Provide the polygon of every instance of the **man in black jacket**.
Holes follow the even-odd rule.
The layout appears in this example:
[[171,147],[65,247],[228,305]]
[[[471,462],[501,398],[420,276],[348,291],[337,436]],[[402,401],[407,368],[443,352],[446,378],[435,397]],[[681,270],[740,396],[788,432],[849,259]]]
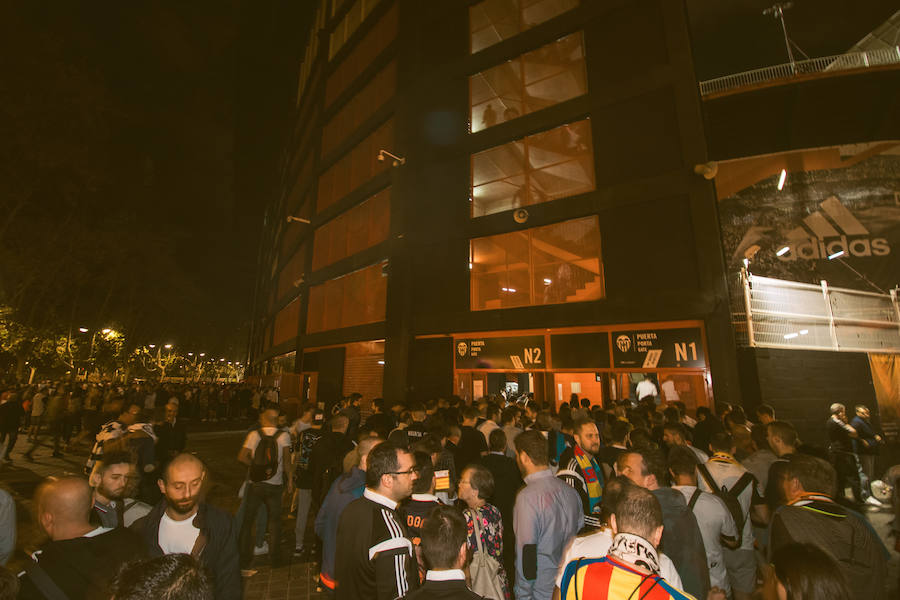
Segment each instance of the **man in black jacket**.
[[237,537],[233,525],[231,515],[206,503],[201,500],[206,481],[206,468],[198,458],[189,454],[179,454],[169,463],[158,483],[164,497],[149,514],[136,522],[132,527],[141,534],[150,557],[161,556],[165,554],[184,553],[192,555],[207,569],[212,577],[217,600],[240,600],[242,593]]
[[422,586],[406,596],[407,600],[481,600],[482,597],[468,589],[463,569],[467,558],[467,531],[466,522],[458,510],[449,506],[438,506],[427,519],[421,531],[422,549],[427,562],[431,567]]
[[519,469],[515,460],[506,456],[507,438],[503,428],[498,428],[491,432],[489,438],[490,453],[481,459],[482,464],[490,471],[494,479],[494,493],[487,501],[499,509],[503,523],[504,541],[504,565],[509,573],[515,573],[515,548],[513,518],[515,499],[517,492],[525,485]]
[[329,430],[324,432],[312,449],[309,460],[309,467],[312,482],[311,495],[312,500],[311,511],[315,515],[331,485],[343,471],[342,462],[347,453],[354,448],[353,442],[347,435],[349,420],[345,415],[337,415],[331,419],[328,426]]
[[170,400],[165,407],[165,420],[153,427],[157,437],[155,457],[158,463],[158,468],[162,468],[175,456],[184,451],[187,439],[186,427],[183,421],[178,419],[179,407],[177,402]]
[[35,555],[37,560],[26,568],[20,580],[21,586],[19,598],[27,600],[60,597],[67,597],[71,600],[108,599],[109,582],[122,564],[130,560],[143,558],[145,552],[140,538],[132,532],[123,528],[109,529],[93,526],[89,521],[92,504],[91,490],[86,479],[79,477],[65,477],[41,484],[35,496],[35,513],[41,527],[50,539]]
[[411,495],[416,473],[413,455],[388,441],[373,448],[367,457],[366,486],[362,498],[356,499],[345,508],[339,520],[335,560],[336,600],[393,600],[418,587],[418,571],[412,543],[408,537],[407,529],[397,510],[398,503]]

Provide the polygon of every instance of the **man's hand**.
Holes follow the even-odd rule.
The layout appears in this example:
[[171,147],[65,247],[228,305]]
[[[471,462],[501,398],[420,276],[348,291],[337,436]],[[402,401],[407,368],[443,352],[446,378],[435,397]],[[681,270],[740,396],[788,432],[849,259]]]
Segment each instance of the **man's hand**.
[[709,591],[707,598],[707,600],[727,600],[727,593],[722,589],[718,587],[712,587]]

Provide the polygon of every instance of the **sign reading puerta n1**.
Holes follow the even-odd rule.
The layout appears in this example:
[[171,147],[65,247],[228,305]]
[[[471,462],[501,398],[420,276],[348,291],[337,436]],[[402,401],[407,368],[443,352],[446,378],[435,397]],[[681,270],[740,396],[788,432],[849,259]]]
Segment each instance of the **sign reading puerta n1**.
[[[770,277],[816,284],[824,279],[833,286],[871,291],[891,289],[900,282],[900,141],[837,147],[728,161],[721,164],[717,184],[720,195],[720,216],[724,249],[732,269],[738,269],[745,258],[750,260],[752,273]],[[786,170],[783,179],[780,172],[781,166],[793,162],[806,165],[806,170]]]
[[649,369],[664,368],[706,368],[706,362],[702,338],[702,330],[698,327],[691,328],[659,329],[612,331],[613,344],[613,368],[644,368]]
[[456,369],[507,369],[511,370],[534,369],[546,369],[546,356],[544,340],[544,335],[526,336],[461,339],[456,339],[455,364]]

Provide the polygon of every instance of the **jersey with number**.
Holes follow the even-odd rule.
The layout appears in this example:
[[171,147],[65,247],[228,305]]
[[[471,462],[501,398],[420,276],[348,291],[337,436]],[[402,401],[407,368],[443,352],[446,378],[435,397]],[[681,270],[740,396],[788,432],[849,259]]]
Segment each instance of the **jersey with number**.
[[605,600],[635,600],[639,598],[643,600],[695,600],[692,596],[674,587],[659,575],[642,573],[611,557],[607,556],[602,558],[580,559],[570,562],[566,567],[560,583],[560,598],[564,600],[590,599]]
[[420,532],[425,519],[429,516],[433,509],[441,503],[436,496],[425,494],[413,494],[412,497],[401,506],[398,511],[407,526],[408,536],[412,541],[415,546],[419,544]]

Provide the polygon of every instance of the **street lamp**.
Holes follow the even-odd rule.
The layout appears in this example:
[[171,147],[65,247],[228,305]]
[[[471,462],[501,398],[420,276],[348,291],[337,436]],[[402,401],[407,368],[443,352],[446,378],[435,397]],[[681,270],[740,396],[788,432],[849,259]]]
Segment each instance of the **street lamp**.
[[82,333],[86,333],[90,330],[89,329],[84,327],[80,327],[79,330]]
[[103,334],[106,335],[110,334],[112,331],[112,329],[110,328],[105,328],[101,330]]
[[168,350],[172,349],[173,345],[171,344],[167,344],[163,346],[165,347],[164,348]]
[[150,344],[147,346],[151,349],[157,348],[156,347],[156,345],[154,344]]

